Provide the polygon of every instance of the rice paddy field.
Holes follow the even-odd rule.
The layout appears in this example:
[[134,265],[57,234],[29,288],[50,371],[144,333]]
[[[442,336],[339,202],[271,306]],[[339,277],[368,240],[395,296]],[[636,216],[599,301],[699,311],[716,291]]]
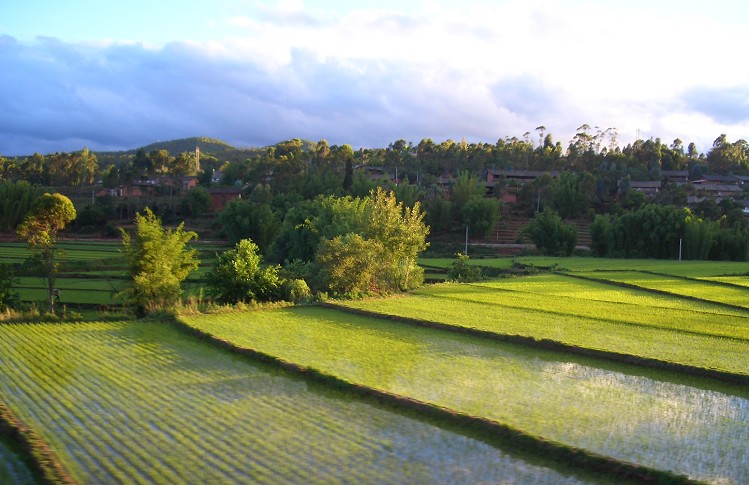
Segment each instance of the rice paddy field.
[[[57,246],[63,251],[56,257],[61,266],[56,285],[61,291],[60,303],[70,308],[100,308],[121,305],[122,301],[117,294],[126,286],[127,273],[121,241],[90,241],[82,242],[62,241]],[[23,269],[23,264],[31,254],[26,244],[18,242],[2,242],[0,246],[0,262],[15,266],[19,281],[16,287],[22,302],[39,306],[45,308],[48,292],[45,279],[35,275],[31,275]],[[213,244],[200,243],[195,245],[198,250],[202,266],[188,277],[185,286],[188,295],[198,295],[205,272],[210,268],[216,253],[223,248]]]
[[375,476],[378,483],[497,483],[503,480],[520,483],[591,483],[582,478],[577,478],[508,454],[484,443],[352,397],[220,350],[174,329],[171,325],[134,322],[97,322],[73,324],[0,324],[0,393],[23,421],[33,427],[53,448],[78,483],[369,483]]
[[[690,286],[693,293],[689,295],[655,293],[647,286],[617,286],[618,280],[607,280],[609,272],[591,273],[596,280],[583,280],[564,274],[543,274],[535,276],[502,279],[478,284],[442,284],[425,287],[408,296],[360,301],[338,302],[343,306],[389,315],[476,329],[499,334],[553,340],[567,345],[638,356],[646,358],[745,375],[749,375],[749,310],[725,305],[727,299],[712,283],[696,280],[674,279],[681,287]],[[649,274],[633,271],[632,278],[648,278]],[[749,299],[749,291],[741,288]]]
[[185,317],[187,323],[216,336],[357,383],[497,421],[527,431],[533,435],[622,460],[687,475],[695,479],[720,483],[746,483],[749,479],[749,425],[749,392],[744,386],[715,383],[708,380],[643,369],[495,342],[472,336],[457,335],[440,330],[409,326],[376,318],[352,315],[330,308],[308,307],[259,312],[244,316],[228,315]]
[[[345,383],[503,426],[534,440],[707,483],[740,485],[749,482],[749,281],[749,263],[521,257],[471,260],[472,264],[498,269],[526,266],[552,269],[533,276],[507,277],[471,284],[439,283],[396,297],[230,313],[182,315],[178,323],[131,320],[66,323],[0,323],[0,399],[50,446],[76,483],[621,483],[622,476],[604,476],[579,462],[565,463],[512,442],[487,440],[468,427],[431,417],[415,408],[404,409],[278,364],[283,362]],[[64,304],[87,306],[118,305],[114,295],[125,280],[119,243],[67,243],[59,282]],[[6,436],[0,435],[0,483],[35,483],[35,475]],[[46,299],[41,278],[23,274],[19,288],[26,303]],[[25,244],[0,243],[0,261],[20,265],[28,255]],[[676,365],[662,369],[627,363],[629,357]],[[438,274],[453,260],[426,260],[421,263]],[[204,272],[219,247],[203,246]],[[202,272],[192,275],[190,292],[200,292]],[[271,359],[233,353],[231,347],[251,350]],[[219,340],[194,337],[192,330]],[[550,351],[545,342],[560,344]]]
[[[677,276],[700,277],[735,275],[749,275],[749,262],[703,261],[689,261],[642,259],[610,259],[587,257],[557,257],[535,256],[518,256],[510,258],[485,258],[469,259],[469,264],[500,269],[509,269],[515,264],[545,268],[556,268],[574,272],[579,271],[615,270],[628,271],[633,270],[654,272]],[[422,258],[419,262],[422,266],[447,269],[455,262],[454,258]]]

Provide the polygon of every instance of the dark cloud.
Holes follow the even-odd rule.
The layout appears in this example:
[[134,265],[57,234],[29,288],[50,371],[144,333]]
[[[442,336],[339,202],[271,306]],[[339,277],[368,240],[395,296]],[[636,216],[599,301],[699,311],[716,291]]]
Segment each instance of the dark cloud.
[[452,93],[427,78],[414,66],[361,61],[346,65],[334,60],[321,61],[311,53],[301,50],[293,51],[291,62],[277,69],[265,69],[254,63],[216,56],[188,43],[174,43],[155,50],[140,44],[99,47],[64,43],[54,39],[40,39],[28,45],[6,37],[1,39],[0,106],[0,153],[8,155],[77,150],[85,146],[95,149],[133,148],[162,139],[196,136],[214,136],[242,146],[269,145],[285,138],[300,137],[365,146],[384,146],[399,138],[417,139],[449,133],[474,134],[471,120],[481,118],[465,101],[471,93]]
[[483,140],[490,141],[508,135],[517,135],[541,124],[555,130],[556,112],[566,108],[554,100],[561,98],[536,78],[526,76],[506,79],[487,86],[471,78],[471,73],[445,67],[437,69],[410,61],[320,59],[315,53],[301,49],[294,50],[288,63],[271,68],[233,56],[220,55],[192,43],[173,43],[154,49],[141,44],[90,45],[66,43],[43,37],[29,45],[4,36],[0,41],[0,112],[0,154],[13,155],[78,150],[85,146],[95,150],[130,149],[160,140],[197,136],[216,137],[238,146],[263,146],[294,137],[371,147],[384,146],[400,138],[416,142],[423,138]]
[[701,87],[690,90],[682,98],[688,108],[706,115],[720,123],[729,124],[739,123],[749,121],[749,87],[745,86],[739,86],[730,88],[721,88]]

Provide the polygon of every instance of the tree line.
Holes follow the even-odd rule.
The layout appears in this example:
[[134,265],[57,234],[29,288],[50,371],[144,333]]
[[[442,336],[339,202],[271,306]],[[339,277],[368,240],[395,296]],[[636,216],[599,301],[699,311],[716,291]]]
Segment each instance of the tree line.
[[[188,175],[202,176],[205,183],[216,170],[222,170],[226,183],[232,184],[238,181],[252,185],[262,182],[272,171],[275,191],[323,192],[336,179],[336,185],[342,184],[347,164],[381,167],[390,174],[398,173],[399,179],[427,186],[438,176],[462,172],[479,173],[489,168],[523,170],[589,172],[601,180],[628,177],[632,180],[659,180],[663,170],[688,170],[693,179],[705,174],[749,174],[749,145],[745,140],[729,141],[725,134],[720,135],[706,153],[699,153],[694,143],[685,144],[678,138],[667,144],[659,138],[639,140],[621,147],[618,142],[618,131],[614,128],[602,129],[585,124],[580,127],[565,149],[542,125],[520,137],[504,137],[493,143],[469,143],[465,141],[423,139],[416,145],[401,139],[384,148],[362,148],[356,151],[349,145],[330,145],[324,139],[316,143],[293,139],[262,150],[252,150],[253,155],[239,161],[220,160],[210,153],[201,153],[199,166],[194,152],[171,153],[159,148],[148,152],[143,149],[122,158],[123,162],[99,164],[96,154],[86,149],[71,153],[35,154],[29,157],[0,158],[0,179],[19,180],[42,186],[87,186],[100,179],[107,187],[120,186],[140,177],[159,175],[183,176]],[[307,175],[304,181],[299,181],[299,174]]]

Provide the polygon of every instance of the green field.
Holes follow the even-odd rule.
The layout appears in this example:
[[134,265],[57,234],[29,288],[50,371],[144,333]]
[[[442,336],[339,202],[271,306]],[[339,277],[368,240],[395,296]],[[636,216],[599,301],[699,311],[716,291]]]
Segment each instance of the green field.
[[383,483],[496,483],[506,480],[519,483],[586,483],[581,480],[500,451],[482,442],[388,410],[216,348],[164,324],[136,322],[68,324],[0,324],[0,393],[17,415],[47,441],[79,483],[367,483],[373,480]]
[[[293,307],[243,313],[183,316],[185,323],[237,345],[358,385],[499,423],[530,436],[608,457],[719,484],[749,484],[749,389],[682,371],[663,371],[614,361],[628,356],[704,370],[714,376],[747,380],[749,371],[749,263],[518,257],[469,260],[473,264],[495,269],[526,267],[550,268],[554,272],[468,284],[440,283],[392,298],[336,302],[334,307]],[[550,462],[529,451],[481,441],[470,432],[349,393],[227,351],[166,324],[131,321],[0,325],[0,398],[52,448],[79,483],[330,483],[353,482],[412,483],[600,483],[586,471]],[[106,307],[120,303],[115,294],[127,282],[120,242],[65,243],[58,286],[65,305]],[[34,482],[24,462],[0,438],[0,483]],[[198,244],[203,265],[187,280],[187,295],[198,295],[218,246]],[[46,302],[45,280],[24,273],[18,287],[24,302]],[[30,253],[23,243],[1,243],[0,261],[20,266]],[[443,278],[453,259],[422,259],[432,279]],[[538,341],[565,344],[569,352],[541,350]],[[408,319],[446,326],[441,330],[408,324]],[[524,342],[533,339],[537,345],[501,342],[501,337]],[[577,355],[592,350],[608,360]],[[483,335],[460,334],[459,329],[481,330]],[[351,310],[369,311],[369,316],[351,314]]]
[[[117,295],[127,284],[127,272],[126,265],[122,252],[122,245],[120,241],[102,242],[63,242],[58,245],[62,252],[57,259],[61,265],[55,287],[61,290],[61,303],[70,307],[83,306],[109,307],[123,304]],[[216,252],[224,249],[214,244],[196,243],[194,247],[198,249],[201,266],[188,277],[185,283],[186,296],[196,296],[200,294],[204,276],[215,259]],[[18,276],[19,282],[16,288],[22,302],[35,304],[43,308],[46,304],[48,293],[45,279],[24,273]],[[0,243],[0,262],[19,266],[23,264],[31,254],[26,243]]]
[[[617,270],[627,271],[632,270],[647,271],[678,276],[688,276],[693,277],[727,275],[749,275],[749,262],[697,261],[660,260],[650,259],[611,259],[587,257],[568,257],[519,256],[511,258],[487,258],[469,259],[469,263],[474,265],[500,269],[510,269],[514,263],[542,268],[555,268],[561,270],[576,272],[576,271]],[[446,269],[450,267],[455,260],[454,258],[421,258],[419,262],[423,266]]]
[[[604,281],[611,281],[636,286],[641,288],[657,290],[677,295],[684,296],[730,305],[742,307],[749,309],[749,287],[706,279],[697,279],[659,274],[644,273],[635,271],[607,271],[603,272],[585,272],[579,273],[583,276]],[[747,276],[732,278],[740,280],[742,279],[749,280]]]
[[350,381],[504,423],[540,437],[619,459],[711,481],[727,478],[730,483],[746,483],[749,477],[746,461],[746,444],[749,440],[749,391],[738,385],[728,385],[656,371],[516,346],[474,337],[349,314],[329,308],[306,307],[250,313],[183,317],[188,324],[224,339]]
[[561,275],[541,275],[532,277],[504,279],[478,285],[444,284],[423,288],[408,296],[360,301],[338,302],[343,306],[403,317],[437,322],[460,327],[467,327],[505,335],[516,335],[538,339],[549,339],[569,345],[632,355],[658,360],[740,374],[749,375],[749,341],[748,337],[749,312],[676,297],[658,295],[644,290],[626,289],[601,283],[584,281]]

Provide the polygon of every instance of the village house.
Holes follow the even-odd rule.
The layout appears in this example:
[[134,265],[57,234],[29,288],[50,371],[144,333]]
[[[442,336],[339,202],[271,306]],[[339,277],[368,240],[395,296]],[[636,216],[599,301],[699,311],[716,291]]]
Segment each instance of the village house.
[[234,199],[241,198],[242,189],[238,187],[219,187],[215,188],[209,188],[207,190],[211,197],[211,205],[209,211],[212,212],[216,212],[224,209],[228,202]]

